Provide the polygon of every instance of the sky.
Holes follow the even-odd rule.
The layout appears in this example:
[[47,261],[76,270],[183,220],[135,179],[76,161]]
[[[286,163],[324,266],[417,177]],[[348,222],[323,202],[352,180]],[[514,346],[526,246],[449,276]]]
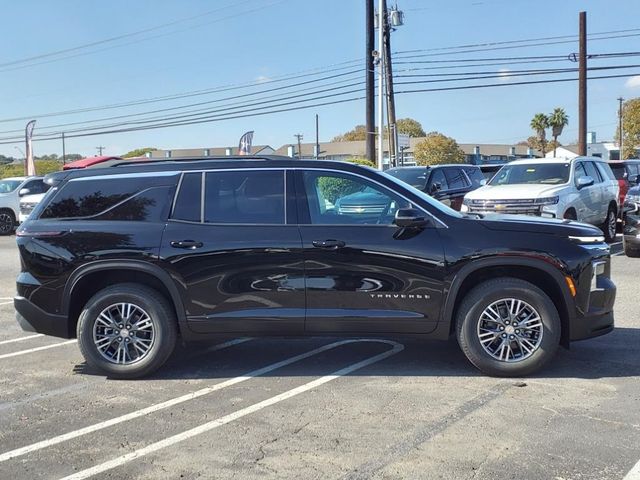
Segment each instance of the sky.
[[[283,108],[364,96],[365,12],[365,0],[111,0],[107,3],[82,0],[2,1],[2,40],[0,44],[0,138],[19,136],[28,118],[37,120],[35,134],[66,131],[66,152],[94,156],[101,145],[105,154],[118,155],[139,147],[170,149],[236,145],[243,132],[254,129],[254,144],[282,145],[297,142],[293,135],[301,133],[305,142],[315,141],[315,114],[319,115],[320,141],[327,141],[365,121],[364,100],[263,115],[269,104],[264,100],[313,93],[327,98],[279,107]],[[425,131],[439,131],[463,143],[516,143],[533,134],[528,125],[534,114],[564,107],[570,119],[560,141],[568,145],[577,139],[577,82],[509,86],[512,82],[551,78],[569,78],[576,75],[514,77],[513,70],[577,67],[568,57],[578,50],[577,40],[559,44],[532,45],[551,41],[501,44],[498,49],[482,51],[482,47],[449,48],[500,42],[578,35],[578,11],[587,10],[590,54],[640,51],[639,0],[397,0],[397,7],[405,13],[405,24],[392,33],[392,51],[417,53],[394,53],[395,92],[477,84],[500,85],[494,88],[397,94],[397,118],[410,117],[421,122]],[[630,77],[589,81],[588,130],[596,131],[598,140],[612,139],[617,125],[618,97],[640,97],[640,67],[590,72],[589,76],[623,74]],[[99,125],[181,113],[179,107],[198,103],[189,109],[218,108],[216,122],[75,138],[73,131],[95,120],[174,108],[166,112],[94,122]],[[435,83],[407,84],[403,82],[451,78],[403,76],[453,72],[500,72],[496,78]],[[529,63],[479,67],[468,59],[556,56],[554,63]],[[591,60],[588,66],[640,65],[640,56]],[[60,139],[34,142],[35,155],[63,153]],[[144,104],[51,116],[47,114],[151,99]],[[21,157],[24,141],[0,146],[0,154]],[[158,102],[155,98],[209,89],[217,91]],[[258,103],[245,108],[242,118],[223,119],[243,103]],[[630,29],[635,33],[597,34]],[[460,66],[455,70],[440,68],[446,64]],[[290,86],[310,80],[316,81],[295,87]],[[353,93],[327,97],[347,90]],[[309,97],[293,97],[290,102]]]

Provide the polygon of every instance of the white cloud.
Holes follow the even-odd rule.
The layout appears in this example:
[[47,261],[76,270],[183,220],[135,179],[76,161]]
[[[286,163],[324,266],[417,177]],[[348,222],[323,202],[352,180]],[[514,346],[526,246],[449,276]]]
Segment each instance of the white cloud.
[[509,81],[512,77],[510,75],[511,70],[510,70],[506,68],[501,68],[498,73],[500,82],[505,82]]
[[271,80],[271,78],[267,76],[261,75],[256,78],[256,82],[258,83],[262,83],[267,82]]
[[629,78],[625,83],[625,87],[630,88],[640,88],[640,75],[639,75]]

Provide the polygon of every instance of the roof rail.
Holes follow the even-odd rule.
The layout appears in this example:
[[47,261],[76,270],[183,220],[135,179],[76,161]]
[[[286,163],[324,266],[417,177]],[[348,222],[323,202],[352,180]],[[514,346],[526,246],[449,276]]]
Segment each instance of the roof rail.
[[226,155],[222,156],[194,157],[163,158],[159,159],[154,159],[143,157],[129,161],[120,162],[112,166],[114,167],[138,165],[143,164],[165,164],[189,162],[214,161],[252,160],[276,160],[280,161],[287,160],[299,160],[290,157],[277,155],[233,155],[229,156]]

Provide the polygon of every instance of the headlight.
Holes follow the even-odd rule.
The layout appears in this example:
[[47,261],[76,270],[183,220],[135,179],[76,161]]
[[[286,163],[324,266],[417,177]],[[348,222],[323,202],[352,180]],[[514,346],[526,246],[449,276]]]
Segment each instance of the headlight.
[[583,244],[602,243],[605,241],[604,236],[569,236],[568,238],[573,241],[577,243]]
[[558,204],[559,200],[559,196],[554,196],[552,197],[548,197],[535,199],[535,204],[538,205],[553,205]]

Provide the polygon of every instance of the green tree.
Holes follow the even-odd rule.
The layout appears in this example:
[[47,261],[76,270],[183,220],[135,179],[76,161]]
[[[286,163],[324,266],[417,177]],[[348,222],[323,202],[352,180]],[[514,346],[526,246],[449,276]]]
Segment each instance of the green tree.
[[366,129],[365,125],[356,125],[353,129],[341,135],[335,136],[332,140],[332,142],[359,141],[366,140]]
[[[621,157],[622,159],[637,158],[637,151],[640,146],[640,98],[636,98],[625,101],[623,105],[623,150]],[[616,141],[619,141],[620,136],[619,127],[616,133]]]
[[411,118],[405,118],[396,120],[396,126],[398,133],[407,134],[411,137],[424,137],[426,134],[421,125],[418,121]]
[[[331,203],[335,203],[336,199],[356,192],[360,190],[362,186],[360,183],[346,179],[331,177],[321,177],[318,181],[318,187],[324,198]],[[375,168],[375,165],[367,159],[359,158],[352,158],[345,160],[348,162]]]
[[454,163],[464,163],[465,159],[465,154],[454,139],[446,136],[438,132],[430,132],[424,137],[426,138],[415,145],[414,156],[417,164],[422,165],[430,165]]
[[530,123],[530,126],[536,133],[539,149],[544,157],[547,149],[546,130],[549,126],[549,119],[545,114],[541,113],[535,114]]
[[557,138],[561,135],[564,128],[569,122],[569,118],[564,109],[559,107],[554,109],[552,113],[548,118],[548,123],[552,130],[553,142],[553,146],[549,145],[549,148],[553,148],[555,158],[556,154],[556,149],[559,144]]
[[151,152],[157,150],[157,148],[153,147],[145,147],[143,148],[135,149],[126,153],[122,156],[122,158],[126,158],[139,157],[145,156],[146,153]]
[[[36,171],[37,175],[43,175],[61,170],[62,166],[61,162],[54,160],[35,160]],[[0,166],[0,178],[4,178],[18,176],[24,176],[24,163],[17,164],[5,165]]]

